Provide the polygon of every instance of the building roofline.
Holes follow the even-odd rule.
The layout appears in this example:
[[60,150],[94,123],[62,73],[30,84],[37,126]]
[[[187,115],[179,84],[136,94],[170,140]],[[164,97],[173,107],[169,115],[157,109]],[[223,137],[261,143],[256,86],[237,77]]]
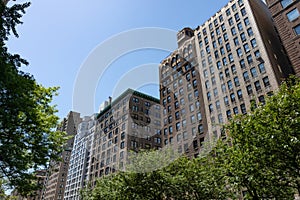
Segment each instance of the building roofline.
[[107,106],[98,114],[96,118],[98,119],[105,113],[110,109],[111,109],[112,105],[116,104],[122,99],[129,94],[135,95],[139,97],[153,101],[157,103],[160,103],[160,100],[154,97],[143,93],[132,89],[130,88],[129,88],[125,91],[114,100],[113,99],[112,103]]

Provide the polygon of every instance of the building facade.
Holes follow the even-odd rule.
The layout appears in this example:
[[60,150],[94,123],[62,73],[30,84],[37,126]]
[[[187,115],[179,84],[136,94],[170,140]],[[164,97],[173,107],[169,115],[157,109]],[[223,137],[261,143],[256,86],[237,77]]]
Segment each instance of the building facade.
[[[50,166],[47,171],[47,174],[43,194],[43,200],[60,200],[64,199],[64,192],[67,178],[70,158],[73,145],[74,141],[74,137],[73,137],[66,142],[65,150],[61,153],[62,161],[58,162],[53,162],[55,161],[50,162]],[[66,118],[65,117],[59,126],[57,130],[66,132],[68,136],[75,136],[77,133],[78,124],[81,122],[80,113],[75,112],[71,111]]]
[[[200,148],[204,138],[208,141],[227,135],[222,131],[222,126],[230,120],[235,114],[245,114],[254,106],[264,102],[267,95],[271,95],[279,86],[283,78],[287,77],[292,71],[288,60],[267,7],[261,0],[232,0],[208,20],[192,32],[188,27],[178,33],[178,49],[160,63],[160,89],[161,103],[164,108],[163,113],[164,136],[168,135],[164,141],[163,145],[172,142],[179,147],[177,151],[181,152],[182,140],[185,151],[187,146],[191,147],[186,153],[192,152],[196,156]],[[180,134],[186,134],[185,138]],[[170,133],[170,128],[174,131]]]
[[196,46],[194,36],[194,30],[189,28],[185,28],[177,34],[178,44],[178,49],[173,52],[165,59],[161,63],[159,67],[160,91],[160,100],[163,108],[162,113],[162,126],[163,146],[170,145],[181,154],[181,153],[185,153],[191,157],[198,155],[200,147],[203,143],[207,129],[206,117],[204,106],[201,83],[200,74],[198,70],[198,62],[196,50]]
[[299,15],[300,7],[300,2],[297,0],[265,0],[271,13],[278,31],[280,37],[295,73],[300,78],[300,13]]
[[92,115],[91,117],[83,117],[82,122],[78,126],[77,134],[74,139],[74,143],[73,148],[71,154],[69,166],[68,170],[67,183],[66,183],[64,199],[67,200],[80,200],[80,189],[84,188],[85,184],[88,180],[88,175],[91,149],[95,130],[96,116]]
[[137,152],[141,149],[148,149],[152,148],[157,149],[161,147],[160,128],[160,109],[159,100],[143,93],[128,89],[101,111],[97,117],[96,128],[93,141],[90,165],[88,181],[92,188],[96,183],[96,179],[114,172],[117,170],[125,170],[129,152],[133,151]]
[[208,129],[209,133],[215,132],[219,135],[223,132],[217,124],[227,123],[235,114],[246,114],[251,108],[251,104],[256,105],[259,103],[264,103],[266,95],[271,95],[279,86],[283,78],[287,77],[292,71],[289,67],[288,61],[273,23],[272,18],[263,2],[259,0],[232,0],[218,12],[202,25],[195,30],[195,40],[198,57],[199,69],[201,79],[204,98],[204,103],[207,115]]

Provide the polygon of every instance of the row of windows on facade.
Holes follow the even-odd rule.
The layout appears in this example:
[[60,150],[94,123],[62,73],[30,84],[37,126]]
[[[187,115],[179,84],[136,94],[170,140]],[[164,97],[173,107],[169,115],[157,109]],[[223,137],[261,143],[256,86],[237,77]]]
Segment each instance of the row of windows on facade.
[[[234,76],[233,78],[233,82],[230,78],[230,73],[228,68],[226,69],[225,70],[225,76],[227,79],[227,86],[229,91],[233,90],[233,86],[238,87],[240,86],[240,82],[238,76]],[[211,97],[211,93],[210,89],[214,86],[216,85],[216,79],[214,75],[213,77],[212,75],[211,80],[206,80],[205,83],[206,90],[208,91],[207,94],[208,97]],[[219,78],[222,84],[221,85],[222,92],[225,93],[226,91],[226,87],[224,82],[223,84],[224,77],[224,73],[222,72],[219,73]],[[242,74],[243,79],[245,83],[246,84],[250,82],[250,76],[248,71],[246,69]],[[259,75],[256,67],[252,67],[250,70],[251,78],[256,79]],[[264,65],[264,63],[260,63],[258,66],[258,71],[259,69],[260,74],[264,74],[266,71]],[[213,92],[214,96],[217,97],[218,95],[218,89],[214,87]],[[235,73],[236,75],[236,69],[234,64],[231,68],[233,76]],[[263,81],[265,84],[269,84],[269,82],[268,78],[264,78]],[[233,84],[234,82],[234,86]]]
[[[175,90],[179,89],[177,88],[185,84],[187,85],[187,90],[190,90],[192,87],[191,83],[192,85],[193,83],[193,87],[196,87],[197,85],[197,80],[193,78],[195,78],[199,74],[198,70],[194,69],[193,69],[190,74],[188,71],[184,77],[181,73],[181,75],[177,77],[174,76],[173,83],[173,89],[170,88],[172,87],[165,88],[161,90],[162,97],[164,97],[169,94],[172,93],[176,94]],[[183,88],[179,90],[181,96],[183,93]],[[168,85],[166,86],[170,86],[171,80]],[[176,73],[173,75],[177,75]],[[191,82],[192,79],[192,84]]]
[[[211,23],[209,23],[209,30],[213,30],[213,25],[214,23],[215,28],[217,28],[219,24],[218,23],[218,19],[220,24],[221,23],[224,21],[223,15],[221,14],[218,16],[214,17],[213,22],[213,24]],[[230,9],[229,7],[225,12],[227,17],[229,17],[231,15],[231,11],[233,12],[236,12],[238,10],[236,5],[235,3],[231,5],[231,10]],[[238,0],[238,4],[240,8],[241,7],[244,5],[243,0]],[[208,34],[207,33],[206,28],[203,28],[202,31],[202,33],[204,36]],[[201,33],[200,31],[197,35],[200,40],[202,36],[201,37]]]
[[[223,39],[225,43],[226,42],[229,40],[228,34],[226,30],[226,28],[224,24],[222,24],[221,27],[222,33],[223,31],[223,37],[219,28],[218,28],[214,31],[211,32],[210,37],[212,41],[212,44],[213,48],[217,48],[217,44],[221,46],[223,45]],[[243,20],[244,25],[243,26],[242,22],[237,22],[241,20],[240,19],[238,14],[236,14],[237,18],[236,17],[237,25],[238,26],[234,26],[234,23],[231,17],[228,21],[228,25],[229,24],[232,36],[235,37],[237,34],[236,27],[240,33],[241,32],[244,30],[244,26],[246,27],[250,26],[250,22],[248,17],[245,17]],[[209,40],[207,36],[202,40],[199,40],[199,46],[201,50],[203,47],[203,41],[206,47],[206,52],[208,53],[210,52],[209,45]],[[253,35],[253,32],[251,28],[247,29],[247,30],[249,37]],[[244,37],[241,37],[241,38],[243,42]],[[216,36],[215,34],[216,32]]]
[[[219,57],[222,56],[226,55],[225,50],[226,48],[227,53],[229,53],[228,60],[231,62],[233,62],[233,54],[231,53],[231,47],[229,42],[225,44],[225,49],[222,45],[223,44],[221,39],[219,39],[219,42],[220,46],[219,48],[214,40],[213,43],[213,48],[217,50],[214,51],[214,56],[216,60],[220,59],[222,58],[223,64],[224,65],[228,64],[227,63],[227,61],[226,57]],[[247,38],[244,32],[243,31],[240,35],[240,40],[244,43],[242,44],[240,43],[238,37],[234,37],[233,41],[235,46],[237,47],[241,45],[243,46],[245,53],[247,53],[250,51],[250,47],[248,43],[246,42],[247,40]],[[211,54],[210,56],[211,51],[209,46],[206,47],[207,59],[208,63],[210,64],[212,63],[212,59]],[[254,38],[250,40],[250,43],[252,47],[253,48],[257,47],[257,43],[255,38]],[[240,47],[236,51],[236,53],[238,57],[242,57],[243,53]],[[247,32],[249,37],[253,36],[253,32],[251,27],[247,29]],[[205,56],[204,49],[200,50],[200,54],[201,58],[204,58]],[[206,67],[206,60],[202,60],[202,67]],[[228,41],[228,36],[227,39]],[[220,51],[220,55],[219,54]]]
[[[214,52],[215,59],[217,60],[222,58],[223,64],[224,66],[227,62],[226,58],[219,56],[221,55],[222,56],[226,55],[224,47],[222,46],[221,46],[218,51],[217,46],[214,42],[213,44],[213,48],[216,49]],[[245,53],[251,52],[250,51],[250,47],[248,43],[244,43],[247,41],[247,38],[244,32],[240,34],[241,41],[243,42],[243,46]],[[225,47],[227,52],[228,54],[229,52],[228,58],[229,61],[231,62],[235,61],[233,59],[233,54],[231,53],[231,47],[229,43],[226,43]],[[210,49],[208,46],[206,49],[207,54],[208,52],[207,59],[208,64],[213,64],[212,57],[210,54]],[[236,47],[240,46],[239,38],[238,37],[234,37],[233,40],[234,44]],[[255,38],[251,40],[250,41],[252,48],[253,48],[257,47],[257,43]],[[241,48],[236,49],[236,53],[238,57],[242,57],[243,53]],[[247,29],[247,32],[249,37],[253,36],[253,32],[251,27]],[[205,56],[204,50],[201,50],[200,53],[201,58],[204,58]],[[206,68],[206,60],[202,60],[202,67]],[[219,60],[218,62],[221,64],[221,63]],[[220,55],[219,54],[220,51]]]
[[[243,100],[243,96],[242,91],[240,88],[239,90],[237,90],[236,94],[233,92],[229,95],[230,97],[231,102],[234,103],[236,102],[236,95],[237,93],[237,97],[239,100]],[[258,80],[254,82],[255,90],[258,92],[256,93],[260,93],[262,89],[261,86],[260,81]],[[271,87],[270,86],[270,84],[268,76],[267,76],[262,79],[265,88]],[[253,93],[252,85],[250,84],[248,85],[246,85],[247,94],[250,95],[254,94]],[[224,99],[224,103],[227,107],[230,103],[229,102],[229,97],[227,96],[226,96],[222,99]],[[210,104],[209,107],[209,111],[212,112],[214,111],[214,107],[213,104]],[[216,109],[220,109],[220,102],[218,101],[215,102]],[[211,96],[208,92],[207,94],[207,98],[211,98]]]
[[161,80],[160,80],[163,84],[161,85],[166,86],[171,82],[180,80],[180,78],[184,76],[184,74],[188,73],[191,69],[193,71],[195,70],[196,62],[194,58],[192,61],[187,63],[183,66],[179,66],[177,65],[171,70],[170,71],[167,67],[167,70],[162,70],[161,73]]
[[[164,139],[164,145],[171,144],[173,144],[174,137],[175,137],[176,138],[176,142],[179,143],[183,142],[184,141],[190,140],[194,137],[191,137],[196,135],[196,133],[194,133],[196,129],[195,127],[191,130],[193,130],[192,135],[189,134],[189,132],[185,131],[182,133],[177,133],[176,136],[177,137],[173,136],[172,136],[166,139]],[[204,133],[203,129],[203,125],[201,124],[199,125],[198,126],[198,133],[202,134],[203,133]],[[200,137],[199,142],[200,140],[200,144],[204,142],[204,137]],[[184,144],[187,145],[188,145],[188,143]],[[193,140],[196,141],[198,140]],[[181,153],[180,151],[179,153]]]

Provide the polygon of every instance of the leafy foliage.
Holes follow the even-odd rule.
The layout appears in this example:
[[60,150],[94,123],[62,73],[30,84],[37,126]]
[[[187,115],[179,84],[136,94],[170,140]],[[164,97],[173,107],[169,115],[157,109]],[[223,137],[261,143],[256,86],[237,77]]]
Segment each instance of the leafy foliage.
[[1,20],[0,18],[0,69],[1,73],[0,80],[0,179],[8,180],[8,185],[17,187],[19,193],[24,194],[36,189],[35,176],[30,172],[42,166],[46,166],[50,159],[58,159],[57,154],[61,151],[64,140],[64,133],[58,131],[54,131],[59,118],[54,114],[58,111],[51,104],[53,96],[57,94],[57,87],[50,88],[46,88],[36,83],[35,79],[29,74],[22,72],[19,68],[24,64],[29,64],[26,60],[22,59],[19,55],[9,53],[5,44],[12,32],[17,38],[16,25],[21,24],[20,18],[30,4],[29,3],[19,4],[15,4],[10,7],[6,6],[1,0],[0,5]]

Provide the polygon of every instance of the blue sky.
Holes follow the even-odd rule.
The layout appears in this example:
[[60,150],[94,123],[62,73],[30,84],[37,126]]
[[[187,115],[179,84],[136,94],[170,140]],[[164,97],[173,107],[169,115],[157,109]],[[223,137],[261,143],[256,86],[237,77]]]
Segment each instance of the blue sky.
[[[20,38],[11,38],[8,44],[10,52],[19,54],[30,62],[29,66],[22,69],[33,74],[37,81],[45,86],[60,86],[59,96],[55,97],[54,101],[59,111],[58,115],[63,118],[73,107],[73,94],[75,82],[80,69],[91,53],[97,46],[121,33],[134,29],[148,27],[155,27],[178,31],[185,27],[195,28],[203,23],[228,2],[228,0],[217,0],[213,1],[203,0],[177,1],[179,0],[168,1],[150,0],[152,1],[140,0],[120,1],[113,0],[107,1],[99,0],[77,1],[66,0],[62,1],[54,0],[43,0],[39,1],[33,1],[23,18],[24,24],[18,27]],[[111,96],[113,96],[114,90],[119,80],[133,68],[151,63],[152,68],[156,65],[170,53],[169,51],[148,48],[130,52],[115,59],[106,72],[99,80],[97,87],[95,87],[95,94],[94,111],[97,112],[99,104]],[[152,95],[158,97],[158,84],[144,85],[139,88],[142,91]],[[123,82],[121,87],[126,88],[126,84]],[[174,48],[176,45],[176,38],[174,38]],[[90,115],[93,113],[83,113]],[[120,47],[125,44],[121,43]]]

